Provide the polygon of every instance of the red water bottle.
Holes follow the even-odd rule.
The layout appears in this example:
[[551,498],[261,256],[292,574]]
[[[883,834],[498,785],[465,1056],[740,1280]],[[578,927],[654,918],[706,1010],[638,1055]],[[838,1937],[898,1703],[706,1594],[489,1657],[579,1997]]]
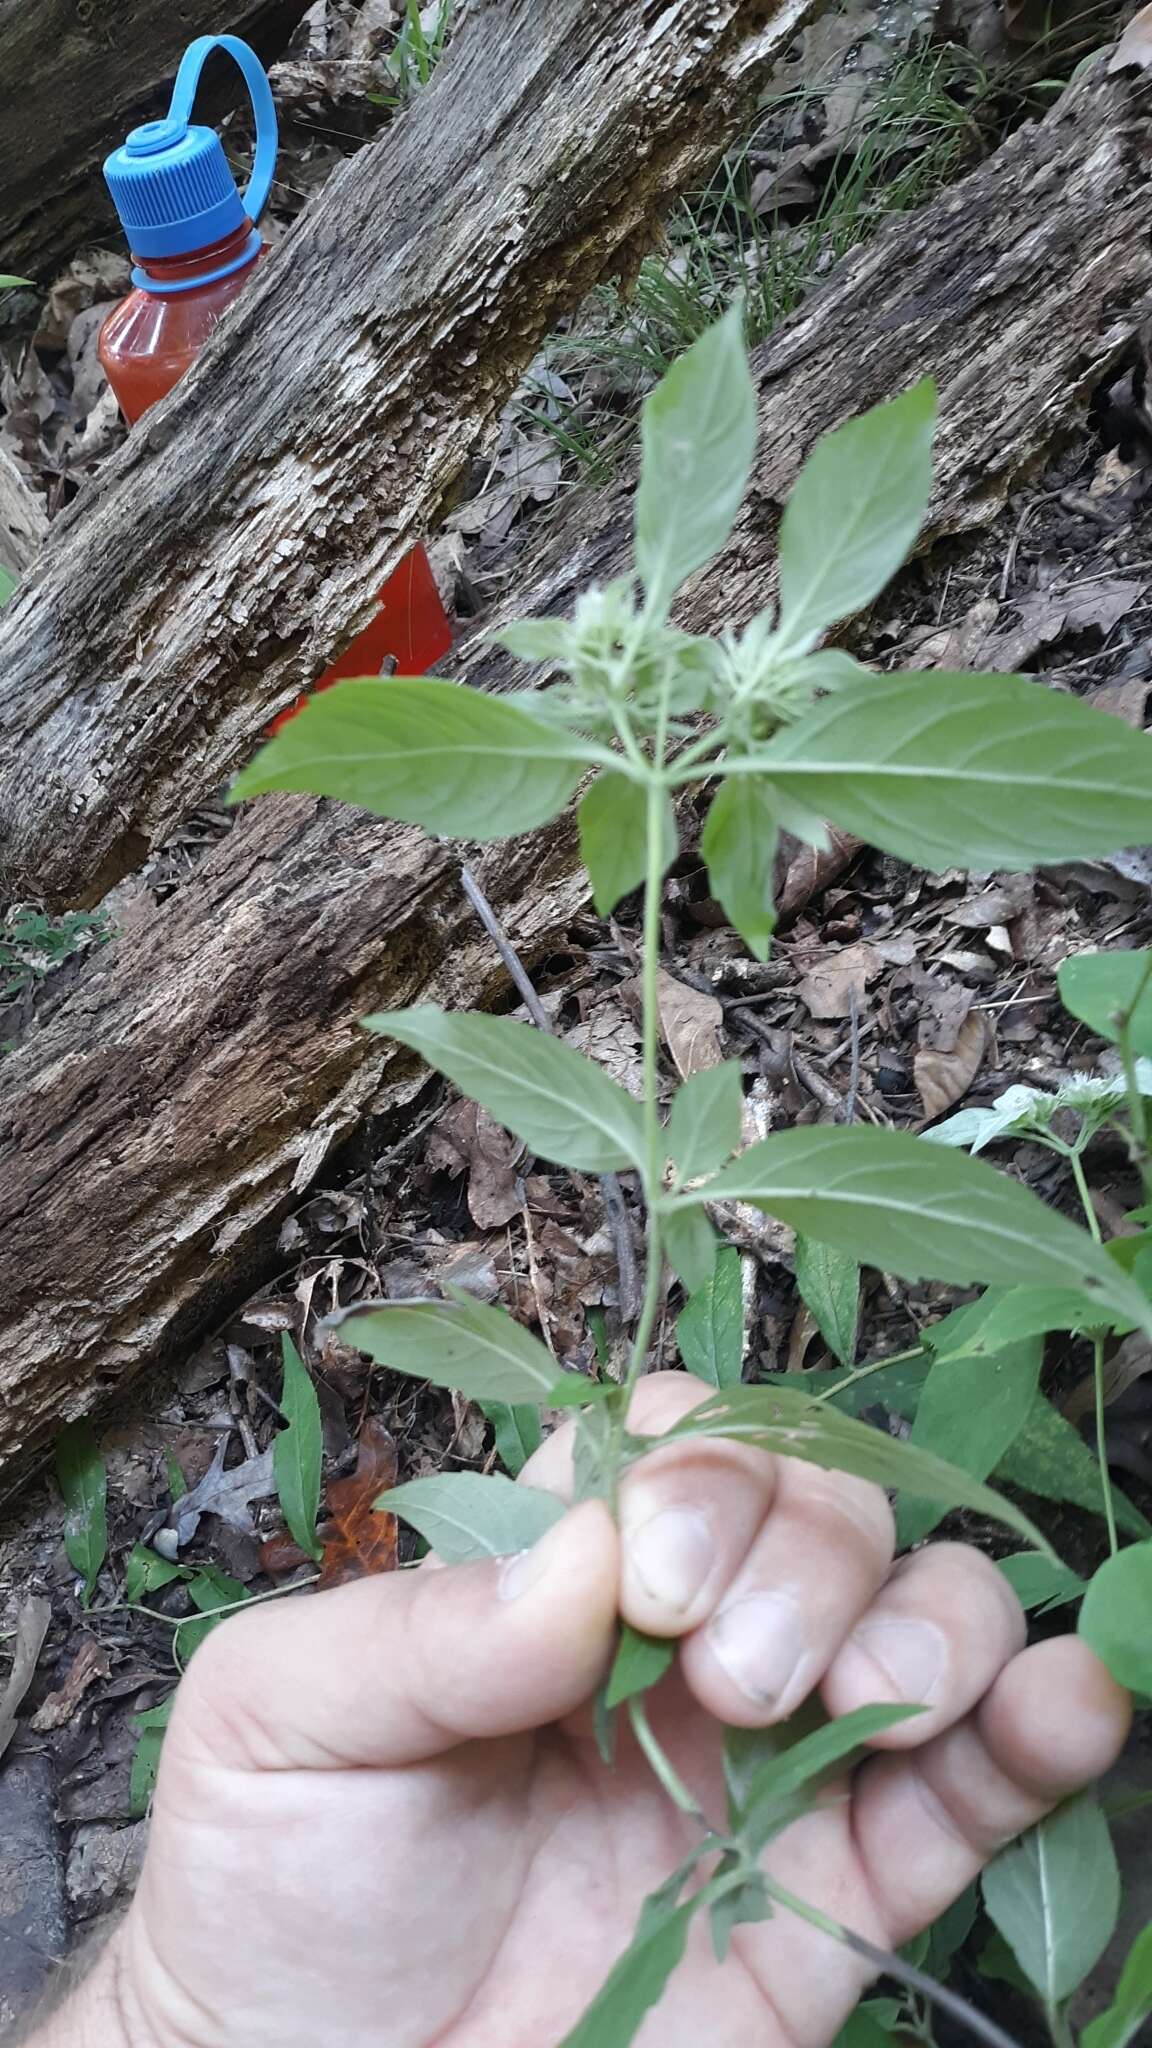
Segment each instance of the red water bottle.
[[[194,362],[224,311],[246,284],[265,250],[256,223],[270,193],[277,153],[277,118],[268,78],[256,53],[237,36],[202,36],[187,48],[176,76],[168,117],[137,127],[105,162],[104,174],[134,256],[133,291],[106,318],[99,337],[98,355],[123,413],[131,425],[174,386]],[[377,616],[314,687],[324,688],[345,677],[399,672],[410,676],[427,672],[448,652],[453,637],[424,548],[418,543],[383,585]],[[256,122],[256,145],[251,182],[241,196],[216,131],[190,121],[203,64],[217,47],[229,52],[241,69],[250,92]],[[298,705],[281,714],[276,726],[293,715]]]

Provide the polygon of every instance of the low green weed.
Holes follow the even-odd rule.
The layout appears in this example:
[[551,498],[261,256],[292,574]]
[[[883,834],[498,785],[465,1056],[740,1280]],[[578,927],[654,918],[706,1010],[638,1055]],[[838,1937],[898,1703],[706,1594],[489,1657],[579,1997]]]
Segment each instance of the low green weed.
[[103,913],[69,912],[55,919],[35,909],[20,907],[11,910],[0,925],[0,1005],[12,1002],[87,944],[104,942],[110,935],[107,919]]
[[[545,1159],[582,1172],[635,1174],[647,1213],[646,1283],[624,1382],[567,1371],[509,1315],[449,1288],[447,1298],[350,1311],[343,1335],[381,1365],[498,1408],[502,1419],[564,1406],[575,1413],[577,1494],[616,1503],[620,1477],[660,1443],[629,1430],[629,1397],[648,1364],[669,1264],[688,1298],[676,1328],[683,1356],[710,1389],[673,1438],[731,1437],[895,1488],[908,1541],[957,1505],[994,1517],[1024,1540],[1014,1571],[1039,1604],[1067,1597],[1071,1575],[1018,1506],[988,1486],[989,1475],[1027,1470],[1029,1491],[1066,1490],[1062,1426],[1085,1460],[1113,1553],[1085,1595],[1083,1631],[1119,1673],[1152,1692],[1152,1531],[1038,1390],[1040,1336],[1050,1327],[1090,1332],[1099,1366],[1107,1333],[1152,1328],[1152,1291],[1136,1240],[1105,1246],[1088,1202],[1083,1228],[957,1145],[889,1130],[817,1125],[780,1132],[741,1152],[742,1070],[733,1060],[685,1080],[662,1122],[657,1079],[662,882],[678,851],[677,792],[712,789],[701,845],[713,894],[759,960],[772,944],[774,853],[780,829],[825,844],[825,819],[920,867],[1017,868],[1101,852],[1152,837],[1152,738],[1023,676],[869,672],[824,641],[828,631],[875,599],[911,549],[928,506],[936,393],[928,380],[818,442],[799,476],[779,531],[779,606],[713,641],[678,629],[669,616],[677,591],[725,545],[753,467],[757,412],[737,307],[705,331],[644,402],[633,574],[583,593],[573,617],[521,621],[498,637],[545,676],[513,697],[492,697],[436,679],[352,680],[314,698],[237,779],[234,801],[272,790],[312,790],[445,835],[499,841],[548,823],[577,795],[581,851],[601,914],[642,886],[643,1100],[567,1045],[514,1019],[417,1007],[366,1018],[366,1028],[412,1049]],[[782,1888],[760,1862],[765,1845],[815,1799],[823,1775],[891,1718],[880,1709],[801,1734],[781,1753],[779,1734],[726,1736],[731,1799],[726,1826],[706,1823],[651,1732],[644,1701],[673,1652],[624,1630],[600,1716],[609,1753],[612,1716],[624,1711],[664,1791],[701,1830],[694,1854],[645,1905],[634,1941],[564,2048],[625,2048],[682,1954],[691,1918],[707,1912],[719,1956],[738,1922],[786,1909],[859,1950],[861,1939]],[[989,1869],[985,1904],[1064,2044],[1068,1995],[1112,1928],[1105,1831],[1090,1799],[1059,1813]],[[753,1204],[798,1231],[800,1284],[842,1370],[822,1382],[743,1384],[736,1253],[719,1242],[708,1207],[731,1200]],[[1064,1000],[1115,1044],[1122,1081],[1028,1113],[1080,1179],[1086,1136],[1105,1119],[1121,1122],[1151,1198],[1141,1056],[1152,1052],[1151,955],[1119,972],[1109,958],[1065,976]],[[463,1473],[412,1481],[381,1498],[450,1558],[499,1554],[532,1543],[560,1512],[554,1498],[500,1477]],[[907,1359],[854,1364],[861,1263],[905,1277],[985,1287]],[[925,1997],[956,2011],[959,2002],[909,1957],[880,1957],[923,2036]],[[1100,1886],[1092,1915],[1050,1914],[1040,1956],[1031,1937],[1037,1898],[1071,1900],[1070,1858]],[[884,1378],[885,1399],[914,1418],[908,1441],[868,1426],[859,1413]],[[924,1945],[938,1969],[959,1922]],[[1003,2031],[967,2009],[968,2025],[1003,2048]],[[517,1421],[510,1463],[533,1436]]]

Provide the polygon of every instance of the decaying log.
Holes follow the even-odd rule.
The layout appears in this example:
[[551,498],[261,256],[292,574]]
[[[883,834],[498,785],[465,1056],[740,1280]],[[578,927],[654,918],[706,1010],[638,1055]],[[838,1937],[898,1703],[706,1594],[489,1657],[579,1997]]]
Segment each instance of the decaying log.
[[[146,1365],[161,1368],[234,1304],[272,1255],[276,1224],[366,1112],[383,1119],[413,1086],[413,1062],[356,1027],[365,1011],[411,1001],[491,1002],[504,986],[496,960],[462,899],[454,851],[328,802],[276,797],[254,803],[183,888],[105,952],[53,1018],[4,1066],[0,1158],[0,1480],[13,1485],[66,1419],[93,1407]],[[1152,276],[1147,237],[1152,206],[1141,159],[1147,88],[1115,80],[1091,87],[922,214],[895,223],[873,249],[848,261],[756,358],[763,432],[755,489],[733,545],[687,596],[683,621],[698,631],[753,613],[770,595],[773,518],[805,449],[820,431],[930,369],[941,380],[943,417],[933,519],[938,531],[963,531],[990,517],[1013,481],[1082,418],[1087,388],[1133,335]],[[528,962],[546,952],[583,898],[569,819],[555,830],[495,851],[481,865],[481,881]],[[627,495],[588,499],[508,600],[507,611],[554,611],[589,579],[614,573],[627,558]],[[488,647],[465,647],[456,672],[498,690],[521,673]]]
[[0,622],[0,894],[92,901],[240,761],[265,716],[314,680],[374,609],[374,592],[417,534],[428,530],[482,435],[550,327],[607,270],[625,263],[668,199],[711,167],[814,0],[473,0],[435,76],[403,119],[337,171],[289,239],[232,308],[194,371],[102,470]]
[[[267,62],[280,53],[309,0],[204,0],[194,9],[163,0],[0,0],[0,269],[47,280],[86,238],[112,229],[115,219],[100,173],[102,159],[136,123],[161,113],[183,49],[195,34],[231,32],[248,39]],[[234,66],[222,64],[205,76],[204,119],[235,103],[242,88]]]

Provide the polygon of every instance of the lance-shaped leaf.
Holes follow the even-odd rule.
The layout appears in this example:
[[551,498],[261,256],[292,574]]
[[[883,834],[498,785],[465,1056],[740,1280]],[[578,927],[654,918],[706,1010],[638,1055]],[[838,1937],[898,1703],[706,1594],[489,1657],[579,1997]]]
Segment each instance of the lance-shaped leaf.
[[323,1463],[323,1433],[321,1413],[315,1388],[296,1347],[286,1332],[281,1339],[283,1370],[281,1411],[288,1426],[273,1439],[273,1462],[277,1491],[288,1529],[301,1549],[318,1561],[323,1551],[316,1532]]
[[709,1385],[719,1388],[739,1385],[742,1371],[744,1332],[743,1293],[740,1253],[732,1246],[723,1246],[717,1250],[712,1272],[703,1286],[690,1295],[677,1321],[676,1330],[681,1359],[688,1371]]
[[379,1511],[397,1515],[413,1525],[442,1559],[451,1564],[510,1555],[535,1544],[565,1513],[565,1503],[559,1496],[513,1482],[502,1475],[459,1472],[410,1481],[381,1494],[375,1505]]
[[69,1562],[83,1579],[82,1604],[88,1608],[108,1548],[106,1467],[90,1424],[83,1420],[68,1425],[61,1433],[56,1446],[55,1460],[56,1476],[65,1504],[64,1541]]
[[847,1368],[854,1360],[859,1320],[860,1270],[858,1261],[841,1249],[798,1234],[795,1246],[795,1276],[801,1297],[834,1356]]
[[748,759],[750,773],[771,775],[778,786],[884,850],[924,867],[1015,868],[1105,852],[1147,839],[1152,821],[1152,738],[1075,698],[1019,676],[920,673],[877,676],[858,691],[838,691]]
[[616,1654],[608,1680],[605,1701],[606,1709],[611,1710],[654,1686],[665,1676],[673,1661],[676,1649],[675,1641],[644,1634],[623,1622]]
[[699,1070],[682,1083],[673,1100],[666,1131],[667,1146],[681,1179],[692,1179],[722,1164],[735,1150],[740,1141],[743,1098],[741,1067],[739,1061],[729,1061]]
[[766,961],[776,920],[773,897],[774,873],[779,834],[779,814],[772,785],[764,778],[748,775],[724,779],[711,804],[701,838],[701,850],[708,869],[710,887],[734,927],[757,959]]
[[[578,810],[581,855],[591,881],[595,908],[602,917],[610,914],[623,896],[635,888],[645,879],[647,863],[647,825],[645,792],[621,772],[606,770],[595,779],[582,798]],[[665,872],[676,857],[678,842],[674,810],[667,794],[661,802],[661,873]]]
[[708,1398],[660,1438],[628,1438],[629,1456],[635,1459],[660,1443],[702,1437],[729,1437],[830,1469],[844,1470],[888,1488],[902,1488],[948,1507],[966,1506],[1016,1529],[1047,1555],[1051,1548],[1022,1512],[987,1486],[939,1458],[877,1430],[804,1393],[774,1386],[741,1386]]
[[[909,1441],[948,1460],[981,1481],[988,1477],[1025,1426],[1034,1405],[1043,1349],[1040,1339],[1033,1337],[991,1356],[935,1360],[922,1389]],[[900,1547],[909,1547],[923,1540],[940,1520],[943,1511],[938,1503],[925,1502],[906,1492],[900,1502],[897,1524]]]
[[409,1045],[545,1159],[582,1170],[604,1172],[642,1166],[646,1157],[642,1105],[617,1085],[594,1061],[531,1026],[503,1017],[448,1013],[428,1004],[365,1018],[366,1028]]
[[502,1309],[462,1297],[452,1302],[399,1302],[342,1318],[341,1331],[347,1341],[385,1367],[458,1392],[471,1399],[545,1405],[551,1402],[561,1373],[552,1355]]
[[641,414],[642,464],[635,504],[636,565],[650,600],[656,608],[663,609],[685,578],[712,558],[727,540],[746,487],[755,449],[757,426],[756,400],[742,334],[742,308],[736,304],[680,357],[645,401]]
[[931,449],[936,413],[936,391],[932,379],[924,379],[896,400],[876,407],[821,439],[804,466],[789,498],[779,537],[781,636],[791,649],[801,652],[827,627],[857,611],[877,596],[907,556],[922,523],[931,486]]
[[862,1262],[909,1278],[995,1285],[1048,1284],[1088,1295],[1098,1321],[1112,1311],[1152,1330],[1152,1308],[1139,1289],[1083,1230],[1048,1208],[1026,1188],[982,1162],[898,1132],[816,1126],[779,1133],[750,1148],[699,1191],[686,1191],[677,1201],[748,1200],[804,1233],[841,1247]]
[[1108,2010],[1090,2022],[1081,2036],[1082,2048],[1127,2048],[1136,2042],[1143,2022],[1152,2017],[1152,1923],[1137,1936],[1127,1957],[1113,2001]]
[[426,831],[484,841],[520,834],[555,817],[568,801],[588,759],[602,759],[604,750],[495,696],[438,679],[349,680],[316,695],[262,749],[234,783],[229,797],[233,803],[269,790],[309,791],[354,803],[380,815],[421,825]]
[[886,1730],[925,1711],[920,1705],[880,1704],[862,1707],[835,1719],[786,1747],[774,1749],[753,1771],[744,1788],[733,1825],[751,1854],[757,1857],[773,1834],[792,1817],[798,1794],[813,1796],[830,1773],[843,1769],[855,1752]]

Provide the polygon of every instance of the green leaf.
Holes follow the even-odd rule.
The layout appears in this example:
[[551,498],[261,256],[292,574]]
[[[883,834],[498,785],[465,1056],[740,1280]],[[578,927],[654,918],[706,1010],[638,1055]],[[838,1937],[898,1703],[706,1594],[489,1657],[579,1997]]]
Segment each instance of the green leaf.
[[676,1649],[676,1642],[642,1633],[622,1622],[618,1647],[608,1681],[605,1705],[610,1711],[654,1686],[665,1676],[673,1661]]
[[832,1353],[846,1369],[852,1366],[855,1354],[859,1316],[860,1268],[854,1257],[840,1249],[799,1233],[795,1245],[795,1276],[800,1294]]
[[55,1457],[56,1477],[65,1506],[64,1539],[66,1552],[72,1567],[83,1578],[82,1605],[88,1607],[108,1548],[106,1469],[93,1432],[87,1420],[67,1425],[58,1438]]
[[877,407],[820,439],[801,471],[787,505],[779,535],[780,635],[793,652],[804,652],[826,628],[866,606],[879,594],[909,553],[923,521],[931,485],[931,448],[936,416],[936,388],[927,377],[897,399]]
[[880,1733],[924,1711],[921,1706],[879,1704],[866,1706],[829,1721],[812,1733],[767,1758],[755,1771],[745,1792],[735,1829],[752,1857],[759,1856],[769,1839],[794,1817],[796,1799],[803,1793],[811,1799],[827,1777],[847,1767],[848,1759]]
[[651,607],[662,611],[685,578],[714,557],[729,535],[746,488],[755,451],[757,427],[756,400],[742,334],[742,307],[735,305],[682,355],[644,402],[641,417],[642,463],[635,503],[635,557]]
[[535,663],[564,663],[572,650],[574,636],[572,624],[568,619],[546,617],[513,622],[493,633],[491,638],[518,659]]
[[22,287],[35,288],[32,280],[12,274],[0,274],[0,289],[8,289]]
[[188,1594],[193,1603],[200,1611],[199,1615],[177,1623],[174,1644],[176,1653],[184,1666],[207,1637],[227,1618],[228,1612],[249,1603],[250,1597],[245,1586],[215,1565],[210,1563],[201,1567],[189,1581]]
[[772,1917],[773,1909],[764,1875],[754,1871],[741,1885],[721,1893],[712,1904],[709,1917],[714,1956],[720,1965],[726,1961],[733,1933],[738,1925],[762,1922]]
[[291,1338],[285,1331],[281,1337],[283,1380],[280,1407],[288,1427],[277,1433],[273,1445],[273,1462],[277,1491],[286,1524],[297,1546],[317,1561],[323,1553],[316,1531],[320,1498],[323,1458],[323,1429],[319,1403],[313,1383]]
[[537,1406],[523,1403],[511,1404],[500,1401],[484,1399],[478,1404],[493,1427],[497,1454],[509,1475],[515,1479],[543,1440],[541,1417]]
[[879,675],[857,694],[837,692],[750,757],[750,771],[765,776],[873,845],[923,867],[1018,868],[1111,851],[1146,838],[1152,809],[1152,739],[1076,698],[1019,676],[916,673]]
[[1152,955],[1147,950],[1084,953],[1063,960],[1058,970],[1058,987],[1064,1007],[1099,1035],[1116,1044],[1120,1039],[1115,1019],[1136,1004],[1129,1021],[1128,1034],[1132,1049],[1139,1054],[1152,1056]]
[[228,800],[235,803],[270,790],[309,791],[355,803],[379,815],[421,825],[428,832],[483,841],[518,835],[550,820],[564,808],[579,779],[583,763],[602,753],[577,735],[533,717],[520,706],[438,678],[347,680],[314,696],[262,749],[233,785]]
[[448,1564],[504,1556],[532,1546],[565,1514],[565,1503],[556,1495],[515,1483],[501,1475],[460,1472],[410,1481],[383,1494],[375,1504],[382,1511],[396,1513],[413,1526]]
[[1152,1542],[1144,1542],[1119,1551],[1099,1568],[1088,1585],[1080,1611],[1079,1632],[1122,1685],[1141,1693],[1152,1693]]
[[165,1732],[175,1703],[174,1692],[156,1708],[138,1713],[135,1717],[140,1732],[130,1771],[129,1790],[130,1814],[136,1818],[142,1817],[147,1811],[155,1784]]
[[983,1873],[982,1886],[986,1910],[1047,2007],[1051,2010],[1074,1991],[1102,1954],[1115,1927],[1120,1897],[1119,1877],[1105,1816],[1091,1793],[1085,1793],[1063,1805],[996,1857]]
[[[623,774],[608,769],[597,776],[580,801],[578,812],[581,855],[591,881],[596,911],[602,916],[610,915],[622,897],[644,881],[647,867],[647,822],[644,790]],[[665,872],[677,856],[678,844],[675,815],[670,798],[665,793],[661,813],[661,873]]]
[[176,1580],[188,1580],[194,1575],[190,1569],[168,1560],[138,1541],[130,1552],[125,1568],[123,1598],[128,1605],[138,1604],[146,1595],[159,1590]]
[[743,1103],[742,1074],[739,1061],[726,1061],[695,1073],[682,1083],[674,1096],[666,1130],[666,1142],[680,1180],[690,1180],[721,1165],[735,1151],[740,1141]]
[[1040,1608],[1045,1612],[1083,1594],[1086,1582],[1059,1559],[1042,1556],[1034,1551],[1024,1551],[997,1560],[997,1567],[1009,1583],[1025,1610]]
[[925,1959],[925,1966],[929,1974],[939,1979],[946,1977],[950,1961],[970,1935],[978,1909],[978,1888],[975,1880],[933,1924],[929,1930]]
[[776,920],[773,898],[779,822],[771,785],[764,779],[751,775],[732,777],[722,781],[710,807],[701,838],[701,852],[708,868],[710,890],[756,959],[767,960]]
[[677,1320],[676,1331],[681,1358],[687,1370],[706,1383],[719,1389],[739,1385],[742,1376],[744,1327],[742,1270],[739,1252],[727,1244],[717,1250],[711,1274],[702,1287],[691,1294]]
[[836,2037],[831,2048],[889,2048],[898,2037],[890,2031],[889,2025],[871,2010],[872,2000],[857,2007]]
[[544,1158],[581,1170],[602,1172],[644,1167],[645,1156],[643,1106],[618,1085],[595,1062],[531,1026],[505,1017],[446,1013],[430,1004],[365,1018],[366,1028],[409,1045]]
[[1152,1923],[1136,1937],[1130,1950],[1111,2006],[1087,2025],[1081,2036],[1081,2048],[1125,2048],[1136,2040],[1138,2031],[1143,2022],[1152,2016]]
[[0,564],[0,609],[8,602],[18,587],[18,578],[2,564]]
[[961,1333],[951,1316],[924,1332],[924,1339],[941,1359],[989,1357],[1016,1344],[1052,1330],[1079,1330],[1094,1326],[1087,1319],[1096,1314],[1080,1292],[1072,1289],[1020,1287],[1007,1290],[991,1290],[969,1308],[980,1313],[971,1317]]
[[658,1893],[646,1901],[633,1939],[574,2028],[564,2038],[559,2048],[629,2048],[650,2009],[661,2000],[669,1979],[684,1956],[690,1924],[696,1910],[709,1901],[712,1887],[707,1887],[679,1905],[667,1906]]
[[[838,1246],[862,1262],[909,1278],[1012,1285],[1025,1279],[1084,1291],[1097,1313],[1114,1310],[1152,1329],[1149,1302],[1086,1233],[1042,1204],[1029,1190],[978,1160],[931,1145],[907,1133],[811,1125],[771,1136],[748,1150],[707,1184],[706,1199],[748,1200],[808,1235]],[[706,1198],[690,1190],[676,1199],[682,1203]]]
[[171,1450],[165,1450],[164,1457],[169,1490],[173,1502],[183,1497],[188,1490],[188,1484],[180,1464]]
[[[1098,1462],[1075,1428],[1043,1395],[1039,1393],[1024,1429],[999,1462],[994,1476],[1003,1482],[1045,1499],[1068,1502],[1099,1515],[1103,1514],[1102,1486]],[[1130,1533],[1140,1536],[1152,1535],[1152,1526],[1113,1484],[1112,1493],[1118,1523]]]
[[705,1286],[713,1272],[719,1244],[716,1233],[702,1208],[685,1206],[663,1212],[661,1224],[662,1239],[669,1262],[690,1295]]
[[464,1394],[471,1399],[491,1399],[511,1403],[550,1404],[561,1371],[552,1355],[502,1309],[465,1297],[462,1292],[454,1302],[396,1302],[385,1307],[352,1314],[340,1321],[346,1340],[385,1367]]
[[949,1507],[967,1506],[1016,1529],[1047,1555],[1051,1548],[1020,1510],[986,1486],[934,1456],[840,1412],[830,1404],[778,1386],[741,1386],[708,1398],[661,1438],[628,1438],[633,1456],[669,1441],[697,1437],[730,1437],[820,1466],[850,1472],[886,1487],[904,1488]]
[[[1033,1338],[988,1358],[936,1359],[923,1386],[909,1440],[915,1446],[933,1452],[981,1481],[987,1478],[1024,1427],[1034,1406],[1043,1351],[1041,1339]],[[905,1493],[899,1504],[896,1520],[900,1547],[912,1547],[932,1531],[944,1510]]]

